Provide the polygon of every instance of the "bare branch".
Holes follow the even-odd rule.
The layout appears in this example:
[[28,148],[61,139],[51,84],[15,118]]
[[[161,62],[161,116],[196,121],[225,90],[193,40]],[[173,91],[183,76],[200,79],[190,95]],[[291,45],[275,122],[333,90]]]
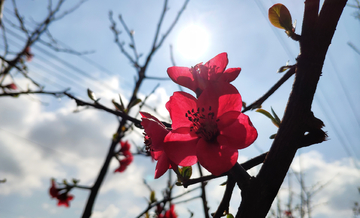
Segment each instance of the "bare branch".
[[[169,28],[162,37],[160,41],[156,46],[156,44],[158,33],[157,31],[156,38],[154,41],[153,45],[153,49],[158,49],[162,44],[166,38],[172,30],[176,24],[179,19],[181,15],[184,11],[185,10],[187,5],[189,1],[190,0],[186,0],[183,5],[183,6],[178,13],[178,14],[173,22],[170,26]],[[165,8],[167,3],[167,0],[164,7],[164,9],[163,14],[161,18],[162,19],[165,14],[165,13],[167,9]],[[160,20],[158,26],[158,30],[160,30],[161,26],[162,20]]]
[[243,113],[249,110],[252,110],[260,107],[265,100],[269,97],[285,82],[295,73],[295,67],[297,66],[294,66],[288,70],[285,74],[276,84],[272,86],[270,90],[267,92],[260,98],[253,103],[243,109],[242,112]]
[[0,97],[3,96],[15,96],[27,94],[44,94],[53,95],[57,97],[64,95],[70,98],[71,99],[75,100],[77,106],[90,106],[94,108],[100,109],[115,115],[121,117],[125,120],[128,120],[134,123],[135,127],[142,128],[141,123],[141,121],[128,115],[125,113],[118,111],[113,110],[104,106],[98,102],[96,101],[93,103],[86,102],[77,98],[71,94],[66,91],[58,92],[52,92],[40,90],[41,91],[34,91],[28,90],[30,91],[16,92],[12,92],[0,93]]
[[223,216],[229,212],[229,205],[234,187],[235,187],[236,182],[231,175],[228,175],[228,179],[226,185],[226,187],[222,200],[219,205],[217,210],[214,215],[213,213],[213,218],[219,218],[222,216]]
[[124,43],[120,41],[119,36],[121,33],[120,31],[116,29],[116,23],[113,19],[113,14],[111,10],[109,13],[109,19],[111,23],[111,27],[110,27],[114,34],[115,38],[115,42],[118,46],[119,47],[121,52],[122,52],[137,70],[139,67],[139,65],[137,61],[132,58],[130,54],[126,51],[124,47]]
[[24,24],[24,18],[20,16],[19,12],[18,11],[17,4],[16,6],[16,1],[14,0],[12,0],[13,5],[14,9],[14,11],[16,18],[17,18],[20,25],[20,29],[25,33],[28,35],[29,35],[29,33],[27,29]]
[[71,13],[78,9],[81,5],[87,1],[88,0],[80,0],[75,6],[71,8],[59,15],[53,18],[53,20],[57,20],[61,19]]
[[50,48],[57,52],[61,52],[77,55],[84,55],[91,54],[95,52],[94,50],[92,51],[87,51],[79,52],[72,49],[60,48],[57,46],[53,44],[57,44],[55,39],[52,40],[54,40],[53,43],[50,43],[45,41],[41,39],[37,40],[42,44],[45,45]]
[[131,41],[131,44],[129,45],[134,52],[135,57],[137,64],[138,62],[140,57],[137,52],[136,46],[134,38],[134,34],[135,34],[134,30],[129,30],[121,15],[119,15],[119,19],[127,34],[128,34]]

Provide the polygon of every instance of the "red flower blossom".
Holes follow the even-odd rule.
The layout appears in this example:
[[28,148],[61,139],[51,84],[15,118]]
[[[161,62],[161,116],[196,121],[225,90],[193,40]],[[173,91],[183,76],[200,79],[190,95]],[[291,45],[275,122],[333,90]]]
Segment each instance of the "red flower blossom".
[[242,68],[233,68],[225,69],[228,63],[227,53],[221,53],[216,56],[203,65],[202,63],[198,64],[191,68],[185,67],[179,67],[175,66],[167,69],[167,72],[170,78],[176,83],[182,86],[186,87],[190,89],[196,93],[197,97],[199,97],[201,93],[208,85],[210,81],[220,81],[229,83],[237,78]]
[[165,136],[169,133],[169,131],[164,124],[160,122],[157,118],[148,113],[144,112],[139,112],[142,116],[142,120],[141,124],[144,128],[145,132],[147,136],[148,144],[146,145],[150,148],[151,155],[154,159],[158,161],[156,166],[155,173],[155,179],[160,177],[169,169],[177,167],[173,162],[169,160],[169,159],[164,151],[164,140]]
[[130,164],[131,164],[133,160],[133,156],[131,152],[130,151],[130,145],[127,140],[124,142],[120,141],[120,143],[121,147],[119,151],[125,158],[119,161],[120,166],[113,172],[120,172],[120,173],[125,171]]
[[56,198],[58,195],[59,190],[57,189],[56,184],[54,179],[51,179],[51,184],[52,184],[49,190],[50,195],[52,198]]
[[292,217],[292,212],[290,211],[284,211],[284,213],[286,216],[287,217],[292,218],[293,216]]
[[130,152],[126,152],[128,153],[125,157],[125,158],[119,161],[120,166],[113,172],[120,172],[120,173],[125,171],[130,164],[131,164],[133,160],[133,156]]
[[[60,189],[56,187],[56,184],[54,179],[52,179],[51,182],[51,186],[49,190],[49,191],[51,198],[56,198],[58,201],[58,206],[63,206],[61,205],[68,207],[70,206],[70,202],[69,201],[73,200],[74,196],[68,194],[68,190],[64,189]],[[59,192],[63,190],[65,190],[65,191],[61,193]]]
[[130,150],[130,143],[129,145],[128,141],[123,142],[121,141],[120,140],[121,149],[120,150],[121,152],[125,152]]
[[70,201],[73,200],[74,196],[68,194],[68,192],[64,192],[66,193],[63,193],[57,196],[58,202],[57,206],[58,204],[58,206],[62,206],[62,205],[66,207],[69,207],[70,205]]
[[175,205],[171,205],[169,210],[166,211],[165,214],[164,218],[177,218],[177,214],[175,213],[174,208]]
[[183,166],[189,166],[195,164],[198,160],[202,166],[215,175],[219,175],[231,169],[237,161],[238,155],[238,150],[247,147],[257,138],[257,132],[247,115],[241,114],[242,101],[241,97],[236,88],[230,84],[225,82],[220,82],[217,84],[209,83],[198,99],[187,93],[183,92],[175,92],[166,105],[172,120],[172,129],[166,136],[164,149],[168,157],[176,164]]

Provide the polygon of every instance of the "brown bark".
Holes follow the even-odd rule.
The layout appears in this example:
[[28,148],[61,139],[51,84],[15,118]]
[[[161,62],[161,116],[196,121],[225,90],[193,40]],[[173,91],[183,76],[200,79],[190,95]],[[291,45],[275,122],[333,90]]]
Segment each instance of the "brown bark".
[[312,102],[321,73],[326,54],[341,14],[346,4],[347,0],[325,0],[320,13],[318,15],[319,4],[319,0],[306,0],[303,25],[300,41],[300,47],[301,53],[297,59],[296,76],[280,128],[262,167],[257,176],[251,179],[249,186],[242,189],[242,201],[236,217],[265,217],[269,210],[287,173],[296,152],[299,148],[321,142],[325,140],[326,134],[320,129],[323,125],[322,120],[316,119],[311,110]]

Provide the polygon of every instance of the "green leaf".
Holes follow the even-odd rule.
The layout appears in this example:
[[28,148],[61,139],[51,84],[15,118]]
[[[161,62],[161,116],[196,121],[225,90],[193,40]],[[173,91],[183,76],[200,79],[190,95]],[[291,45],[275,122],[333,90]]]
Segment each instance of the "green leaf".
[[274,139],[276,136],[276,134],[274,134],[269,137],[270,139]]
[[190,178],[192,174],[192,167],[190,166],[186,166],[188,167],[181,167],[183,168],[178,167],[177,171],[179,172],[177,174],[178,180],[179,185],[182,185],[182,183],[190,179]]
[[129,109],[133,107],[141,102],[141,99],[137,99],[131,102],[130,103],[128,107]]
[[220,186],[224,186],[227,185],[227,181],[226,181],[222,183],[221,182]]
[[284,29],[289,32],[293,32],[292,20],[291,15],[288,9],[282,4],[278,3],[269,8],[268,16],[271,23],[273,25],[278,28],[283,29]]
[[114,105],[117,110],[124,111],[124,108],[121,106],[123,105],[121,105],[116,102],[114,101],[116,100],[112,100],[113,105]]
[[279,127],[279,125],[275,118],[267,111],[263,109],[259,108],[261,109],[257,109],[256,112],[262,113],[264,115],[271,119],[271,120],[275,126]]
[[123,102],[120,94],[119,93],[119,97],[120,103],[123,109],[124,108],[125,110],[125,106]]
[[278,125],[279,127],[281,123],[281,121],[271,106],[271,111],[274,117],[276,122]]
[[230,214],[227,214],[226,218],[234,218],[234,216],[233,215],[229,213]]
[[157,200],[155,196],[155,191],[151,191],[150,196],[150,203],[156,202]]
[[279,68],[277,72],[277,73],[281,73],[284,72],[292,67],[293,66],[283,66]]
[[186,166],[188,167],[183,167],[181,171],[181,175],[185,180],[185,181],[189,179],[190,179],[190,178],[192,174],[192,167],[190,166]]
[[93,92],[89,89],[87,89],[87,93],[89,98],[94,101],[96,101],[96,97],[94,93],[95,92]]

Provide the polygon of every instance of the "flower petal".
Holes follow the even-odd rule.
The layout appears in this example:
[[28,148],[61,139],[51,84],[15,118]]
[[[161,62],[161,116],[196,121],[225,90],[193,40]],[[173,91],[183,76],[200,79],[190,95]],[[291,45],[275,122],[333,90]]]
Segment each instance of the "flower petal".
[[251,144],[256,140],[258,134],[256,129],[253,126],[248,116],[244,114],[240,114],[237,121],[232,123],[232,124],[222,129],[220,129],[220,134],[217,138],[218,143],[225,145],[227,145],[237,149],[242,149],[247,147]]
[[226,69],[219,79],[220,80],[224,82],[228,82],[229,83],[235,80],[238,76],[241,70],[241,68],[228,68],[230,69]]
[[192,124],[185,115],[187,112],[192,110],[192,109],[196,110],[197,108],[197,99],[191,95],[185,92],[175,92],[170,98],[170,100],[166,103],[166,107],[170,114],[170,115],[172,122],[172,129],[176,129],[180,127],[190,127]]
[[168,134],[169,130],[165,128],[165,126],[160,123],[156,122],[155,120],[146,118],[142,118],[142,120],[141,124],[144,128],[146,133],[151,139],[152,144],[151,148],[156,151],[160,151],[163,150],[163,143],[164,137]]
[[210,172],[214,175],[220,175],[230,170],[234,166],[237,161],[238,153],[237,149],[227,146],[222,145],[217,143],[207,143],[204,139],[200,139],[197,145],[197,154],[200,164]]
[[208,87],[203,91],[198,100],[198,107],[203,108],[209,108],[211,105],[212,111],[216,113],[216,117],[219,117],[225,113],[229,111],[241,111],[242,103],[241,96],[237,90],[234,86],[228,83],[222,82],[212,82],[214,83],[209,83]]
[[168,158],[166,154],[163,152],[160,156],[157,163],[155,171],[155,179],[156,179],[162,176],[171,166]]
[[195,92],[197,87],[197,83],[194,78],[190,68],[186,67],[182,67],[172,66],[174,67],[169,67],[167,70],[167,72],[170,78],[176,83],[182,86],[186,87]]
[[145,112],[139,112],[143,118],[147,118],[152,119],[161,125],[165,128],[166,128],[164,124],[154,116],[149,113]]
[[217,123],[218,129],[221,130],[227,127],[228,126],[230,126],[233,122],[237,121],[238,123],[238,118],[241,113],[240,111],[228,111],[219,117]]
[[[190,166],[196,163],[197,162],[196,151],[196,145],[199,138],[195,135],[190,134],[190,132],[189,128],[181,128],[177,130],[179,131],[178,132],[173,130],[166,135],[165,139],[165,143],[164,150],[169,159],[175,163],[176,164],[182,166]],[[184,133],[183,129],[188,129],[188,134]]]
[[205,62],[205,66],[209,68],[210,78],[209,76],[210,80],[216,79],[212,77],[215,77],[216,75],[214,74],[223,73],[228,63],[228,59],[227,54],[226,52],[219,54],[210,60],[206,63]]
[[162,151],[151,151],[151,155],[154,160],[158,160],[160,157],[164,152]]

